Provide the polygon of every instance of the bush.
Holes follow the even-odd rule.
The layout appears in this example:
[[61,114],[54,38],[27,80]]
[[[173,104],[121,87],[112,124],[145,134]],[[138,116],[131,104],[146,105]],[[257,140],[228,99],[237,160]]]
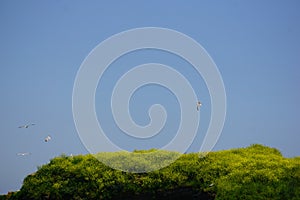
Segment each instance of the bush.
[[[69,157],[64,155],[53,159],[47,164],[38,168],[37,172],[27,176],[24,180],[21,190],[6,196],[7,199],[137,199],[182,198],[199,197],[210,199],[300,199],[300,158],[284,158],[278,150],[260,145],[253,145],[247,148],[234,149],[209,153],[205,156],[199,153],[192,153],[180,155],[179,153],[152,149],[131,152],[100,153],[94,156],[90,155],[81,155]],[[113,169],[98,161],[95,157],[109,163],[118,169],[126,169],[127,173]],[[164,166],[162,169],[146,173],[145,171]],[[129,173],[137,170],[142,173]],[[179,158],[174,162],[170,163],[174,158]]]

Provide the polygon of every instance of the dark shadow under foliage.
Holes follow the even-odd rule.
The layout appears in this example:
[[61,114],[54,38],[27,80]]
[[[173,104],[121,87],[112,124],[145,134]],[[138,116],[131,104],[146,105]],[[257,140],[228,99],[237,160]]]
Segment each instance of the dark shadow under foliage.
[[151,200],[155,199],[160,200],[184,200],[182,199],[191,200],[195,199],[200,200],[213,200],[214,198],[213,196],[207,193],[201,192],[192,187],[183,187],[181,188],[173,189],[162,191],[155,191],[154,193],[146,192],[141,194],[135,195],[137,194],[126,194],[122,193],[112,199],[116,200]]
[[[252,145],[251,147],[214,152],[206,154],[196,153],[183,154],[173,163],[167,163],[179,155],[178,153],[158,150],[128,152],[100,153],[94,156],[90,155],[67,156],[63,155],[52,159],[49,163],[38,168],[36,172],[26,177],[20,190],[0,197],[0,199],[129,199],[227,199],[300,199],[300,157],[292,158],[284,158],[278,150],[260,145]],[[171,164],[161,169],[147,173],[130,173],[131,170],[145,171],[157,168],[158,165],[164,166],[167,164]],[[112,169],[98,161],[95,157],[104,160],[119,170],[121,168],[128,172]]]

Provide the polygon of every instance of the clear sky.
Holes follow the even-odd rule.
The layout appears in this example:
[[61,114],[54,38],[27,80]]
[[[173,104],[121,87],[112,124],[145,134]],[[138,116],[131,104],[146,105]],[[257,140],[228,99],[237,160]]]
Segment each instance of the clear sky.
[[[203,46],[214,60],[222,76],[226,90],[227,100],[227,114],[224,128],[214,150],[242,147],[257,143],[277,148],[287,157],[300,156],[299,135],[300,109],[297,104],[300,100],[300,4],[298,0],[282,1],[240,1],[236,0],[218,1],[124,1],[18,1],[2,0],[0,4],[0,88],[1,95],[0,114],[1,125],[0,156],[1,161],[0,180],[0,194],[20,189],[24,177],[37,170],[37,166],[45,164],[52,158],[62,154],[85,154],[89,153],[81,141],[74,124],[72,112],[72,90],[77,71],[85,58],[94,47],[110,36],[129,29],[141,27],[162,27],[177,30],[191,37]],[[132,65],[154,61],[168,64],[181,72],[189,80],[203,104],[201,112],[201,124],[199,134],[188,151],[197,151],[210,118],[210,96],[201,78],[196,76],[192,70],[181,60],[164,52],[145,50],[127,55],[117,60],[103,78],[104,86],[98,85],[96,97],[97,117],[101,119],[107,132],[112,133],[109,137],[125,149],[160,147],[154,140],[147,143],[136,143],[114,135],[118,132],[113,123],[109,109],[110,90],[116,78]],[[149,122],[146,111],[152,103],[162,103],[170,114],[164,130],[167,137],[161,137],[159,141],[169,140],[178,127],[179,116],[178,103],[167,89],[156,86],[146,86],[134,94],[130,107],[131,114],[138,124],[145,125]],[[21,129],[17,127],[27,123],[37,123],[27,129]],[[31,152],[29,156],[17,156],[18,152]],[[53,139],[45,144],[44,139],[47,135],[51,135]]]

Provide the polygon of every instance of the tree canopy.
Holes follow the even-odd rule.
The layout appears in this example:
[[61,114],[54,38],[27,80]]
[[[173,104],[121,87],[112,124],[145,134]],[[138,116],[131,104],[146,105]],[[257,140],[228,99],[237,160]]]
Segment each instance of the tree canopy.
[[[205,155],[198,153],[189,153],[181,155],[176,161],[171,164],[167,162],[180,153],[153,149],[129,152],[100,153],[96,155],[84,155],[70,156],[62,155],[52,159],[49,163],[39,167],[36,172],[26,177],[20,190],[1,197],[0,199],[148,199],[182,198],[189,197],[209,199],[300,199],[300,157],[290,158],[284,158],[277,149],[256,144],[245,148],[234,149],[212,152]],[[165,166],[159,170],[144,173],[159,164]],[[101,162],[97,158],[110,162],[116,169],[111,168]],[[140,169],[140,173],[129,173],[133,170]],[[148,157],[143,157],[140,153],[146,153]],[[118,168],[126,169],[126,172],[118,170]]]

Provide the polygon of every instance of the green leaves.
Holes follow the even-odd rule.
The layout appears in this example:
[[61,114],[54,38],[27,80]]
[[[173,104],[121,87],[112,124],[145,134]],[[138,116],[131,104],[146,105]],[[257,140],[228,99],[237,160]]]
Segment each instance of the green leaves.
[[177,152],[173,152],[153,149],[148,150],[135,150],[133,153],[124,151],[118,152],[109,152],[99,153],[95,155],[96,158],[107,165],[119,170],[129,172],[140,173],[144,173],[165,167],[172,163],[175,160],[180,157],[181,154]]
[[[100,153],[94,156],[90,155],[81,155],[69,157],[65,155],[52,159],[49,163],[38,168],[37,172],[27,176],[24,180],[21,190],[5,197],[9,199],[121,199],[136,196],[144,197],[147,195],[154,198],[159,195],[177,192],[191,189],[195,194],[208,193],[210,198],[221,199],[300,199],[300,157],[292,158],[283,158],[279,150],[256,144],[249,147],[208,153],[192,153],[180,155],[179,153],[153,149],[149,150],[137,150],[131,152]],[[113,169],[98,161],[96,157],[117,169],[125,169],[126,172]],[[143,173],[159,166],[164,168],[148,173]],[[129,173],[137,170],[142,173]],[[174,158],[178,158],[175,162],[171,163]]]

